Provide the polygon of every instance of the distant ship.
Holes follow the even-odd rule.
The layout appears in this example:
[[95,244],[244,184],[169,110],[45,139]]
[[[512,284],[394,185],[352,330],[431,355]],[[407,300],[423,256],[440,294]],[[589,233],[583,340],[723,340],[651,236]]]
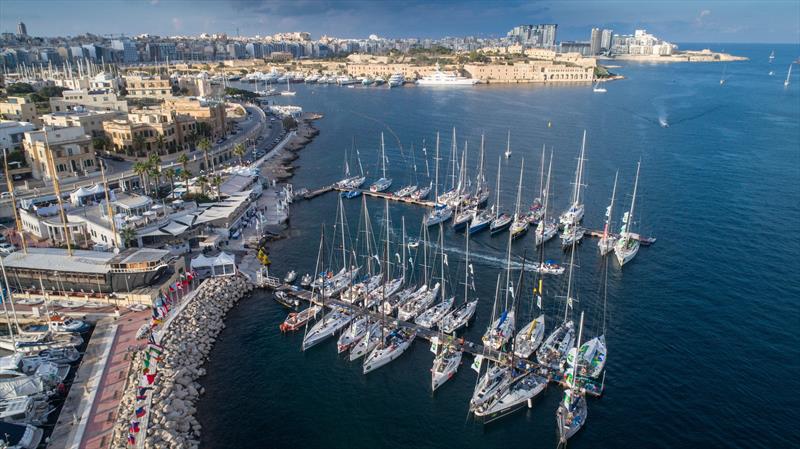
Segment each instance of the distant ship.
[[388,81],[388,84],[390,88],[396,87],[400,87],[404,84],[405,80],[404,76],[400,73],[396,73],[391,76]]
[[444,85],[448,86],[455,85],[459,86],[476,84],[480,81],[478,79],[468,78],[460,76],[454,73],[442,72],[438,63],[436,65],[436,70],[433,74],[425,76],[415,82],[419,85]]

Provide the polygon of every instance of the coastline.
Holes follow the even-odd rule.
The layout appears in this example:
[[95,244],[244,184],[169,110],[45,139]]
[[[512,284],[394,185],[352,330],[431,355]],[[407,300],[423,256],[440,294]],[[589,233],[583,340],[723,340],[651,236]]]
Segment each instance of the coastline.
[[715,53],[702,50],[704,51],[688,51],[668,56],[644,55],[615,55],[610,57],[606,56],[598,56],[597,59],[603,61],[649,62],[668,63],[681,62],[704,62],[708,63],[715,62],[726,62],[745,61],[750,59],[742,56],[737,56],[725,53]]
[[292,163],[300,157],[296,154],[307,146],[320,132],[318,128],[314,126],[313,122],[324,117],[320,114],[314,113],[304,113],[297,121],[297,128],[293,137],[282,147],[270,155],[266,157],[260,165],[261,173],[268,178],[274,180],[278,183],[283,183],[293,177],[295,171],[298,167]]

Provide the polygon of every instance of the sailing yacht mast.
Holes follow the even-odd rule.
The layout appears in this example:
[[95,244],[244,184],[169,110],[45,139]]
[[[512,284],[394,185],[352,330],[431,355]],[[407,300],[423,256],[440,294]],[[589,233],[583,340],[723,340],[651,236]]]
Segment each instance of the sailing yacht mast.
[[576,245],[571,245],[570,258],[568,280],[567,292],[565,304],[564,321],[562,321],[566,324],[569,310],[572,305],[572,300],[571,296],[572,292],[572,283],[574,268],[574,261],[575,255]]
[[524,159],[523,157],[521,164],[520,172],[520,176],[518,186],[516,204],[514,218],[516,222],[519,218],[520,208],[521,194],[521,190],[524,168]]
[[381,134],[381,150],[382,172],[382,178],[386,180],[386,171],[385,162],[386,160],[384,142],[384,135],[382,131]]
[[496,198],[494,208],[495,206],[495,220],[499,217],[501,213],[500,208],[500,176],[501,170],[502,160],[500,156],[498,156],[498,164],[496,184]]
[[586,133],[584,129],[582,141],[581,151],[579,159],[577,176],[574,197],[574,205],[579,205],[581,198],[581,189],[583,180],[584,158],[585,153]]
[[625,229],[626,233],[630,233],[631,226],[633,223],[634,212],[635,208],[635,204],[638,186],[638,182],[640,167],[640,161],[637,164],[637,169],[634,187],[631,205],[625,225]]
[[608,237],[611,221],[613,214],[613,209],[618,178],[618,169],[615,174],[615,178],[613,187],[612,191],[612,195],[610,204],[607,209],[606,214],[606,222],[604,226],[603,235],[601,241],[605,241]]
[[439,155],[439,151],[440,135],[438,130],[436,136],[435,161],[435,183],[434,187],[435,191],[434,198],[434,202],[438,204],[439,198],[438,190],[439,176],[439,162],[440,158]]

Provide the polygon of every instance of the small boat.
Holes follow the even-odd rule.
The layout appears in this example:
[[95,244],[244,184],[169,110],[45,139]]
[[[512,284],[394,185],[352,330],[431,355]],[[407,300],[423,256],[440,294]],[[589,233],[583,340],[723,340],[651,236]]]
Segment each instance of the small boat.
[[319,306],[313,305],[299,312],[293,312],[288,315],[284,322],[280,324],[279,329],[283,332],[288,332],[295,331],[302,327],[311,319],[315,317],[323,309]]
[[519,181],[517,193],[515,213],[513,221],[509,227],[512,239],[515,239],[520,237],[526,233],[529,227],[529,223],[520,213],[520,205],[522,184],[525,161],[523,157],[521,164]]
[[437,224],[445,222],[451,218],[453,214],[453,209],[448,206],[443,207],[432,210],[429,214],[427,214],[423,220],[424,225],[429,227]]
[[595,93],[606,93],[607,91],[608,90],[604,87],[601,87],[599,83],[599,81],[598,81],[594,84],[593,91]]
[[362,194],[361,190],[350,190],[341,193],[342,197],[346,198],[347,199],[353,199],[358,197]]
[[488,368],[485,374],[481,377],[476,385],[473,395],[470,401],[470,410],[475,411],[484,404],[492,400],[498,392],[502,391],[512,383],[514,379],[511,368],[500,365],[495,365]]
[[471,222],[468,230],[469,234],[473,234],[489,228],[495,218],[493,212],[486,210],[479,213],[473,218]]
[[434,287],[430,289],[425,285],[419,288],[407,302],[398,308],[398,319],[405,321],[409,321],[417,316],[429,307],[435,300],[438,295],[440,287],[440,283],[436,283]]
[[584,217],[584,205],[582,201],[582,194],[583,171],[585,155],[586,132],[584,129],[581,149],[575,176],[574,186],[570,206],[559,218],[560,224],[564,226],[569,225],[578,225]]
[[495,350],[499,350],[511,337],[513,333],[514,310],[504,312],[496,319],[485,333],[482,338],[483,343],[487,346]]
[[507,143],[507,147],[505,152],[504,153],[505,158],[508,159],[510,158],[512,153],[510,147],[510,128],[508,132]]
[[347,351],[361,340],[365,336],[369,326],[368,317],[364,316],[350,322],[350,325],[342,332],[337,342],[337,350],[340,354]]
[[514,354],[518,357],[526,359],[530,357],[538,348],[544,340],[545,324],[545,316],[542,314],[530,322],[519,331],[515,338],[514,347]]
[[382,177],[377,181],[370,186],[370,192],[383,192],[389,189],[392,184],[392,179],[386,177],[386,158],[385,154],[384,137],[382,132],[381,135],[381,157]]
[[463,352],[448,344],[443,344],[444,348],[435,357],[431,371],[432,377],[431,386],[433,392],[454,376],[457,371],[462,359]]
[[416,290],[414,287],[411,287],[403,290],[396,294],[389,297],[383,302],[382,306],[384,315],[389,316],[393,315],[395,311],[409,300],[413,295]]
[[285,275],[284,280],[283,278],[285,284],[291,284],[296,279],[297,275],[296,271],[292,270]]
[[636,196],[638,185],[640,163],[637,163],[637,169],[630,209],[623,216],[622,221],[623,225],[619,237],[614,246],[614,250],[617,261],[621,267],[634,258],[638,252],[640,246],[639,235],[634,233],[630,232],[633,222]]
[[274,300],[283,306],[292,309],[298,307],[300,303],[299,299],[291,297],[284,291],[275,291],[273,294]]
[[363,356],[372,352],[377,345],[382,340],[382,336],[380,323],[375,322],[370,324],[365,334],[355,345],[351,347],[350,352],[349,360],[354,361]]
[[566,224],[562,232],[561,236],[562,248],[566,249],[573,245],[581,242],[585,234],[585,230],[583,227],[573,224]]
[[541,346],[536,353],[536,360],[543,366],[558,370],[566,359],[569,348],[573,346],[575,335],[573,322],[571,320],[563,323],[550,334]]
[[363,373],[366,374],[385,365],[401,356],[410,346],[416,336],[415,332],[404,329],[397,328],[389,332],[389,333],[370,354],[364,362],[363,369]]
[[788,87],[790,83],[792,67],[793,63],[790,63],[786,79],[784,82],[784,86],[787,87]]
[[315,324],[307,333],[302,344],[302,350],[305,351],[331,336],[343,328],[354,318],[344,310],[340,309],[334,309]]
[[425,199],[429,194],[432,188],[432,183],[431,185],[419,188],[411,194],[411,198],[418,201]]
[[364,307],[371,308],[381,303],[384,299],[387,301],[393,297],[400,289],[405,280],[402,276],[401,278],[396,278],[389,281],[383,286],[374,289],[368,293],[365,302]]
[[453,221],[452,226],[455,231],[458,231],[465,228],[472,220],[477,214],[477,210],[473,208],[469,208],[463,210],[454,217]]
[[313,277],[311,274],[305,273],[301,278],[300,285],[305,288],[309,287],[313,281]]
[[0,435],[3,435],[2,440],[4,444],[3,447],[7,449],[36,449],[40,444],[42,440],[44,431],[39,428],[29,424],[0,422]]
[[22,327],[22,333],[37,332],[43,332],[49,330],[55,333],[85,333],[91,329],[91,325],[87,322],[80,320],[62,316],[63,315],[53,314],[47,324],[34,324]]
[[417,239],[412,239],[407,243],[407,247],[410,249],[415,249],[419,247],[420,243],[421,242]]
[[483,419],[484,423],[490,422],[512,413],[526,406],[532,407],[532,400],[538,395],[543,392],[547,385],[547,379],[532,373],[529,373],[514,380],[514,382],[499,394],[494,396],[493,399],[476,408],[473,413],[479,418]]
[[411,195],[417,190],[417,186],[415,185],[409,185],[403,187],[399,190],[394,193],[394,196],[398,198],[403,198],[407,197]]
[[491,234],[495,234],[501,232],[505,230],[510,226],[513,221],[513,217],[509,214],[503,213],[498,216],[491,222],[490,229]]
[[452,334],[461,328],[467,325],[474,315],[477,307],[477,300],[476,300],[465,303],[462,304],[442,318],[439,324],[440,329],[445,333]]
[[581,346],[578,352],[578,371],[580,375],[597,379],[603,371],[607,355],[607,348],[604,335],[589,340]]
[[584,424],[587,418],[588,412],[585,395],[576,393],[571,389],[567,389],[562,400],[559,404],[556,417],[559,436],[559,441],[563,444],[576,433],[577,433]]
[[415,323],[423,327],[430,329],[434,328],[441,320],[452,308],[454,301],[454,297],[451,297],[427,309],[414,319]]
[[558,264],[551,260],[548,260],[542,263],[534,263],[532,266],[534,271],[541,274],[560,275],[565,272],[565,267]]

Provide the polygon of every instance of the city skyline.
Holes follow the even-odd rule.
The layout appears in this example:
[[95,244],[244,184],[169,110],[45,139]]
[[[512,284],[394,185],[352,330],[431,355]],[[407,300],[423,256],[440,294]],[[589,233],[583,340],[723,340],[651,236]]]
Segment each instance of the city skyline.
[[[641,27],[675,42],[699,42],[800,43],[800,3],[784,1],[760,2],[671,2],[655,4],[623,2],[612,2],[601,5],[587,2],[525,2],[514,0],[498,3],[490,3],[479,0],[460,2],[449,1],[423,2],[416,0],[389,3],[379,2],[314,0],[276,1],[227,0],[212,2],[194,2],[161,0],[115,1],[104,2],[101,10],[94,1],[55,2],[10,0],[3,3],[0,19],[0,31],[16,33],[18,21],[24,22],[31,36],[72,36],[85,33],[134,35],[145,33],[164,36],[209,33],[250,36],[295,31],[310,31],[314,38],[326,35],[348,38],[364,38],[372,34],[390,38],[438,38],[446,36],[502,36],[514,26],[531,23],[558,23],[558,40],[588,40],[592,27],[613,29],[615,33],[628,34]],[[109,20],[109,15],[128,18],[121,26]]]

